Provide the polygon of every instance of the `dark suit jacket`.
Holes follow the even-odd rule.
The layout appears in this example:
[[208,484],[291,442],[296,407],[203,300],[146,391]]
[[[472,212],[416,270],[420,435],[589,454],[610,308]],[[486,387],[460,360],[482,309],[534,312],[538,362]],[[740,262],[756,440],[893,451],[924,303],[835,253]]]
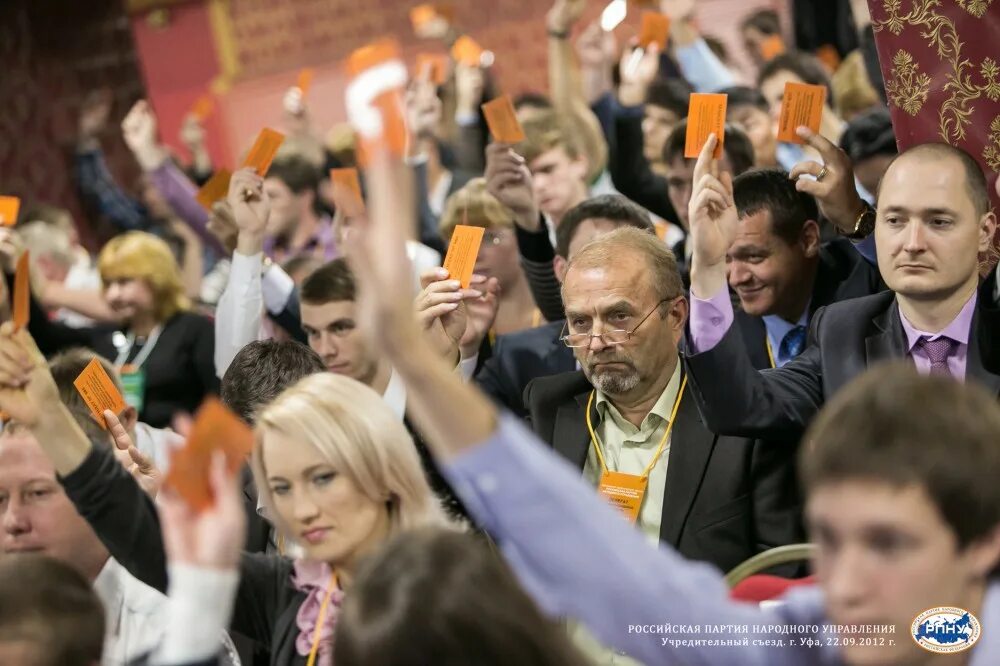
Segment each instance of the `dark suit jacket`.
[[533,379],[573,371],[577,365],[571,349],[558,340],[565,321],[560,319],[538,327],[498,337],[491,358],[484,363],[475,379],[479,387],[497,403],[523,418],[527,416],[524,400],[525,389]]
[[[805,541],[801,523],[801,507],[795,474],[795,446],[715,436],[703,424],[689,391],[682,399],[671,436],[660,538],[688,558],[710,562],[723,571],[728,571],[746,559],[771,547]],[[535,432],[573,465],[583,470],[591,442],[585,419],[586,404],[592,387],[581,370],[538,379],[529,384],[525,397]],[[590,415],[594,424],[600,420],[595,404]]]
[[[683,354],[691,388],[709,428],[717,433],[755,437],[798,438],[827,398],[869,367],[884,361],[907,358],[907,345],[894,292],[886,291],[874,295],[835,303],[817,311],[811,322],[808,348],[798,357],[781,368],[757,371],[751,363],[737,327],[731,327],[717,346],[708,352]],[[1000,391],[1000,370],[988,355],[984,363],[984,350],[993,350],[1000,341],[1000,311],[994,301],[995,271],[980,289],[970,334],[967,361],[967,378],[980,382],[994,392]],[[689,338],[685,345],[691,350]]]
[[[837,239],[824,244],[820,249],[818,266],[809,308],[810,321],[819,309],[839,301],[871,295],[886,289],[876,267],[870,264],[852,245],[848,239]],[[761,371],[771,367],[766,345],[767,335],[763,318],[747,314],[739,309],[737,298],[735,305],[735,323],[738,328],[753,367]]]

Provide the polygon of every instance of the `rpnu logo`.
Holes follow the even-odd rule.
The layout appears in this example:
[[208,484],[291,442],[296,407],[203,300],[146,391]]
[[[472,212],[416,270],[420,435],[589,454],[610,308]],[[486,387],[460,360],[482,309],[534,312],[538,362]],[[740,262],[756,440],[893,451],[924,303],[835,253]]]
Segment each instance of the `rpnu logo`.
[[911,634],[918,645],[931,652],[938,653],[955,653],[969,649],[976,643],[981,634],[981,624],[973,614],[963,609],[954,607],[935,607],[927,610],[917,616],[911,626]]

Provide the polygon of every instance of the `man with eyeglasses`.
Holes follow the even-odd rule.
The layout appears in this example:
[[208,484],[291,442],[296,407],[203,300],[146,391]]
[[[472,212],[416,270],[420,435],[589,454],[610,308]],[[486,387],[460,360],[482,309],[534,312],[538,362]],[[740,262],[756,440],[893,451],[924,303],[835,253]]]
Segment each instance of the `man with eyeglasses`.
[[716,436],[704,427],[677,355],[689,308],[673,254],[654,235],[628,226],[601,236],[577,252],[569,262],[562,289],[567,313],[562,342],[571,348],[582,370],[536,379],[528,385],[524,398],[535,432],[584,473],[584,477],[625,511],[627,516],[654,542],[667,542],[689,558],[707,561],[726,571],[761,550],[801,540],[800,507],[794,479],[794,446],[771,443],[766,447],[748,439]]

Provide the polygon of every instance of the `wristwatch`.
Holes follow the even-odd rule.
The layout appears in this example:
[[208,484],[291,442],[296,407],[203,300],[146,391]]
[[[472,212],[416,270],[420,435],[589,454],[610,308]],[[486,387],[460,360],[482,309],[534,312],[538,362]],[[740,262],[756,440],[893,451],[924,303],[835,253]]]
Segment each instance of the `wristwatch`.
[[557,30],[550,28],[547,31],[549,36],[556,39],[563,40],[567,39],[569,36],[569,30]]
[[863,208],[857,217],[852,231],[848,231],[840,230],[840,234],[851,240],[862,240],[871,234],[874,230],[876,219],[876,211],[869,203],[862,201]]

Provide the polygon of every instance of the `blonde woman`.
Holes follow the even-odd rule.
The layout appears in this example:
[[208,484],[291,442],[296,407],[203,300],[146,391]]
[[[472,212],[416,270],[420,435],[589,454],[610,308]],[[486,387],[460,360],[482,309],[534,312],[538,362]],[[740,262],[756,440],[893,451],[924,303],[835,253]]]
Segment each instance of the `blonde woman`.
[[[207,625],[214,612],[225,613],[230,590],[237,587],[231,628],[260,643],[270,652],[270,664],[277,666],[330,666],[334,629],[344,593],[349,594],[358,564],[396,534],[415,528],[450,525],[428,484],[410,436],[378,393],[348,377],[325,373],[306,377],[284,392],[258,414],[252,464],[262,503],[286,544],[295,543],[296,560],[277,554],[237,554],[243,515],[240,502],[218,501],[213,508],[200,512],[183,509],[187,532],[165,544],[176,553],[179,541],[210,540],[197,555],[217,570],[234,569],[227,589],[212,595],[201,609]],[[143,582],[165,592],[167,585],[166,556],[155,509],[133,478],[118,464],[109,448],[91,444],[59,401],[58,392],[43,359],[28,336],[7,324],[0,327],[0,408],[35,435],[54,464],[68,496],[118,562]],[[168,488],[161,492],[163,501],[175,508],[183,501]],[[171,586],[184,578],[184,572],[170,565]]]
[[71,347],[84,346],[113,361],[122,378],[126,400],[138,410],[140,420],[154,427],[167,427],[177,412],[193,412],[207,395],[218,392],[219,384],[214,365],[214,325],[207,318],[191,311],[180,270],[167,244],[156,236],[143,232],[130,232],[111,239],[100,252],[98,263],[104,297],[122,322],[121,327],[110,325],[74,329],[49,320],[33,300],[28,328],[43,354],[48,356]]

